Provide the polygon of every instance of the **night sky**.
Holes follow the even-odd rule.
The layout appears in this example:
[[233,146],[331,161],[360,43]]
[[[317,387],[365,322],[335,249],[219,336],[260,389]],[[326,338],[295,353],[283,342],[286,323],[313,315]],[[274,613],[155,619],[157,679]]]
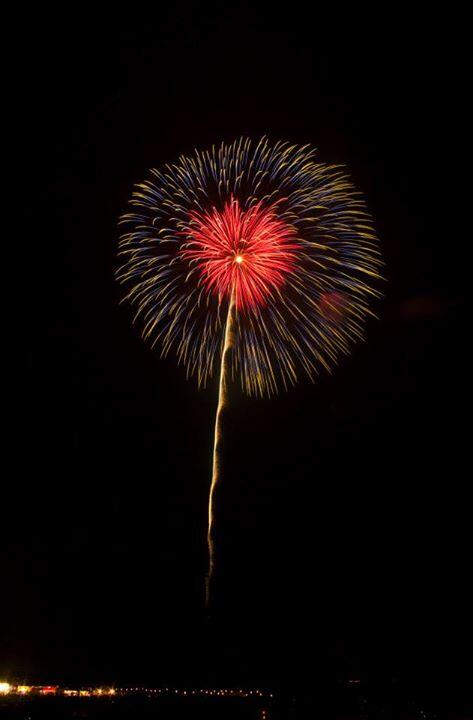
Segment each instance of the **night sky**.
[[[440,19],[389,18],[374,31],[347,26],[342,33],[322,18],[250,18],[178,10],[156,18],[110,26],[85,19],[31,18],[28,31],[15,31],[16,57],[27,57],[16,91],[18,141],[10,143],[23,177],[16,190],[21,206],[13,235],[4,238],[13,259],[7,268],[9,315],[15,319],[14,373],[4,378],[8,438],[3,475],[1,537],[3,589],[0,596],[0,676],[34,680],[253,684],[307,688],[347,675],[405,679],[421,687],[464,687],[472,670],[471,513],[467,490],[469,439],[467,431],[465,312],[467,227],[461,225],[456,167],[463,148],[457,122],[460,81],[438,45],[452,37]],[[206,509],[217,384],[200,391],[171,357],[163,360],[141,341],[115,280],[118,217],[147,170],[217,141],[263,135],[318,146],[323,161],[346,164],[357,186],[366,194],[386,260],[385,298],[375,306],[380,320],[368,323],[368,339],[332,373],[271,400],[248,399],[234,386],[225,419],[224,478],[218,497],[218,568],[213,615],[207,619],[203,605],[206,564]]]

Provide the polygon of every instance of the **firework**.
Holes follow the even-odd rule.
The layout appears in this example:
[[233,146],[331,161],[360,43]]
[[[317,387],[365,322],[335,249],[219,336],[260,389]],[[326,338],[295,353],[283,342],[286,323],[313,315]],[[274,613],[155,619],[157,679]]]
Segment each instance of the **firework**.
[[195,153],[159,170],[151,170],[148,179],[134,189],[130,211],[121,218],[123,230],[119,252],[122,262],[117,279],[127,287],[125,297],[136,309],[135,320],[141,324],[143,337],[167,355],[171,350],[201,386],[219,374],[219,397],[216,417],[208,532],[209,558],[208,590],[215,562],[212,536],[214,491],[219,479],[219,443],[221,435],[221,412],[225,403],[228,378],[236,378],[248,395],[269,396],[294,384],[302,374],[313,380],[321,370],[330,370],[362,335],[372,300],[380,295],[377,288],[382,262],[375,230],[362,198],[342,167],[321,163],[314,148],[279,142],[271,144],[266,137],[256,142],[242,138],[232,143]]

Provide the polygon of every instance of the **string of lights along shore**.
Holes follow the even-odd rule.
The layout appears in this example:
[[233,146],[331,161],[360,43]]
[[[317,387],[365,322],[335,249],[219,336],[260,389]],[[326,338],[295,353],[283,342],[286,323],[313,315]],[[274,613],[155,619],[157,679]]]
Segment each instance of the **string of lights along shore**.
[[239,381],[243,392],[253,396],[271,396],[294,385],[302,376],[314,381],[321,371],[329,371],[364,335],[365,321],[373,312],[373,301],[380,297],[383,261],[373,223],[361,193],[354,186],[343,166],[322,163],[315,148],[262,138],[258,140],[243,138],[178,158],[176,162],[149,171],[147,179],[135,187],[128,211],[121,218],[118,279],[125,288],[124,298],[135,308],[134,320],[141,325],[142,337],[165,356],[172,352],[201,387],[217,377],[218,393],[208,511],[208,541],[209,565],[206,581],[206,603],[209,607],[212,578],[215,570],[214,522],[215,489],[221,480],[220,451],[222,436],[222,414],[230,381]]
[[271,691],[256,688],[184,688],[135,686],[121,687],[97,687],[93,686],[72,688],[58,685],[48,685],[16,684],[5,681],[0,681],[0,696],[51,696],[74,697],[108,697],[143,696],[152,697],[157,696],[167,698],[183,697],[208,698],[234,698],[264,700],[271,700],[275,697]]

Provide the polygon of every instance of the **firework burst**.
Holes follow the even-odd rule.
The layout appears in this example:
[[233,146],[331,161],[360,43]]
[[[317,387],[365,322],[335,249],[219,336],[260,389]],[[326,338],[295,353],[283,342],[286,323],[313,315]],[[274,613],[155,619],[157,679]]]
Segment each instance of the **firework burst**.
[[321,369],[328,370],[361,338],[372,300],[379,296],[378,283],[382,262],[376,234],[362,198],[342,168],[319,162],[315,149],[279,142],[272,144],[265,137],[256,143],[243,139],[191,155],[159,170],[151,170],[149,178],[134,189],[130,211],[121,218],[123,230],[119,252],[122,262],[117,279],[127,287],[125,298],[136,308],[135,319],[141,324],[143,337],[155,345],[159,342],[163,356],[173,350],[190,375],[195,375],[202,386],[219,371],[219,400],[216,419],[213,474],[210,494],[208,538],[211,576],[215,562],[212,535],[214,490],[219,478],[218,447],[221,432],[220,423],[229,375],[240,380],[243,391],[250,395],[268,396],[295,383],[302,374],[314,379]]
[[293,269],[294,261],[293,251],[297,249],[296,230],[277,217],[272,206],[265,208],[259,203],[245,211],[240,206],[238,200],[231,198],[220,213],[215,207],[210,214],[191,213],[191,220],[194,224],[193,228],[184,233],[189,239],[182,252],[182,256],[198,267],[203,277],[203,283],[207,290],[216,293],[220,299],[225,296],[230,297],[234,292],[236,308],[240,310],[257,305],[264,305],[267,298],[282,286]]

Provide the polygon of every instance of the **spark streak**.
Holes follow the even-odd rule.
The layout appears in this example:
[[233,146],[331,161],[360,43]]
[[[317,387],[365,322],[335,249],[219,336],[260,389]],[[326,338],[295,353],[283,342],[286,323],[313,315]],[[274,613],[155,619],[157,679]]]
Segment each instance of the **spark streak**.
[[236,311],[235,304],[235,290],[233,289],[231,293],[226,321],[223,346],[221,359],[218,403],[216,413],[214,433],[213,462],[212,478],[209,495],[208,510],[208,528],[207,537],[209,561],[208,573],[206,580],[206,607],[209,608],[210,604],[210,597],[211,583],[215,567],[215,551],[212,533],[214,522],[214,497],[216,487],[219,481],[220,471],[219,446],[222,434],[221,431],[221,415],[226,403],[228,366],[227,357],[233,343],[233,335],[234,315]]

